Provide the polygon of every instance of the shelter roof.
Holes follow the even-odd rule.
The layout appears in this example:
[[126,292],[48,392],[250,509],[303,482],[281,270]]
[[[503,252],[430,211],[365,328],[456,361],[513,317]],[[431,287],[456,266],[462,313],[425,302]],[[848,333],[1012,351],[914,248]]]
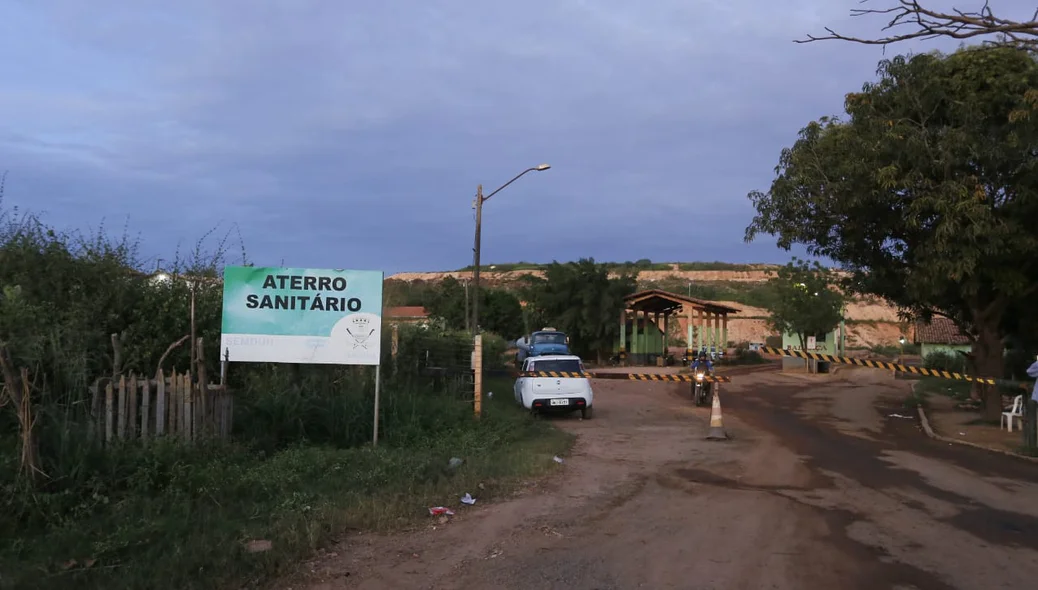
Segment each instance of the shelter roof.
[[685,296],[657,289],[652,289],[631,294],[624,299],[628,310],[643,311],[654,313],[672,313],[683,307],[688,307],[698,310],[712,313],[727,314],[740,313],[739,309],[709,301]]

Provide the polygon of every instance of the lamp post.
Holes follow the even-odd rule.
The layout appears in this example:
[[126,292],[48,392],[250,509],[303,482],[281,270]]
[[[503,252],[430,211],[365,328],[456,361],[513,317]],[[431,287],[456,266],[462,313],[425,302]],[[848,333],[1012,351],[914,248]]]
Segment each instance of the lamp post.
[[474,269],[472,283],[472,317],[471,328],[474,335],[479,333],[479,312],[480,298],[479,293],[480,279],[481,220],[483,203],[527,173],[535,171],[544,171],[550,169],[550,164],[542,164],[525,170],[486,196],[483,196],[482,184],[477,186],[477,194],[474,201],[475,212],[474,263]]

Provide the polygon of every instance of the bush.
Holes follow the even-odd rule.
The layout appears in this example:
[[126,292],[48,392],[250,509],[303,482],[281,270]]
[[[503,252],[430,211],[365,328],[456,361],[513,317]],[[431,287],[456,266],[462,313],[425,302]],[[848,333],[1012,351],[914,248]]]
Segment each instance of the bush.
[[899,346],[885,345],[878,345],[870,348],[870,351],[875,355],[888,358],[893,358],[899,356],[901,352],[901,348]]
[[506,353],[508,349],[508,342],[504,337],[491,333],[483,333],[483,364],[484,370],[500,370],[505,368],[507,363]]
[[[125,236],[110,240],[102,227],[95,236],[59,232],[45,225],[39,218],[13,210],[0,210],[0,351],[9,356],[15,374],[22,368],[30,370],[30,399],[35,420],[32,443],[38,450],[36,467],[46,475],[43,485],[61,489],[82,483],[96,457],[98,441],[92,431],[93,399],[88,388],[100,377],[121,373],[153,374],[170,344],[190,333],[190,289],[184,280],[154,281],[139,256],[137,244]],[[208,255],[202,252],[202,239],[189,257],[176,253],[167,269],[174,276],[189,273],[196,282],[197,335],[205,338],[210,374],[217,374],[222,294],[218,283],[208,280],[216,276],[226,240],[216,245],[216,254]],[[12,416],[13,410],[0,411],[0,454],[19,456],[23,426]],[[189,344],[172,350],[165,361],[165,369],[175,366],[183,370],[188,366]],[[120,353],[114,352],[113,335]],[[4,386],[20,387],[15,381]]]
[[723,363],[733,365],[750,365],[765,364],[770,361],[763,357],[759,352],[750,350],[745,347],[737,347],[731,357],[724,357],[722,360]]
[[963,373],[968,373],[965,357],[963,355],[946,351],[936,351],[927,355],[923,360],[925,367],[930,369],[944,371]]

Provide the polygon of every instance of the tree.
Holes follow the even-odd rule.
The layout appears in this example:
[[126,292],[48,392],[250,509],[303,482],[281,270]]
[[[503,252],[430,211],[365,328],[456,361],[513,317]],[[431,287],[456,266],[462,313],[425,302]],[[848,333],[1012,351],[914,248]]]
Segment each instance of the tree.
[[[782,151],[776,177],[767,193],[755,191],[748,194],[757,212],[745,235],[748,242],[761,232],[777,236],[780,248],[803,243],[810,253],[839,262],[852,274],[847,286],[859,292],[879,295],[921,320],[936,314],[951,318],[973,341],[973,369],[981,375],[1001,377],[1003,322],[1008,309],[1038,292],[1038,181],[1038,62],[1030,55],[1010,48],[980,49],[964,49],[947,56],[936,53],[897,58],[879,63],[879,81],[865,85],[862,92],[848,95],[845,104],[849,120],[823,118],[802,129],[794,146]],[[996,419],[1001,411],[1000,396],[990,387],[986,397],[986,417]]]
[[537,305],[546,284],[545,279],[539,276],[528,274],[518,278],[515,284],[516,293],[522,305],[523,335],[528,335],[534,331],[546,325],[548,321],[541,306]]
[[767,284],[773,300],[767,325],[778,334],[794,334],[798,336],[801,348],[806,350],[808,337],[829,333],[838,326],[843,317],[844,296],[835,288],[838,281],[835,273],[816,262],[812,264],[796,258],[781,268]]
[[1038,51],[1038,9],[1027,22],[997,16],[993,13],[987,1],[977,11],[966,11],[955,9],[949,12],[939,11],[922,6],[918,0],[898,0],[894,6],[875,9],[853,9],[850,14],[855,17],[869,15],[885,15],[891,19],[882,31],[913,29],[909,32],[874,38],[864,38],[845,36],[826,26],[827,35],[819,37],[808,35],[807,39],[796,40],[797,44],[823,40],[840,40],[873,45],[885,45],[896,42],[914,39],[930,39],[944,37],[963,40],[992,35],[997,37],[996,45],[1011,46],[1032,51]]
[[449,326],[455,329],[462,329],[466,324],[466,315],[467,311],[465,285],[456,278],[449,276],[440,281],[428,294],[424,304],[430,315],[442,319]]
[[514,339],[522,335],[525,330],[522,307],[516,295],[504,289],[482,289],[481,294],[481,325],[487,330],[502,336],[507,339]]
[[571,347],[575,354],[585,357],[595,357],[601,362],[604,353],[609,352],[619,335],[619,317],[624,305],[624,298],[636,290],[636,282],[633,276],[625,273],[611,279],[608,266],[589,258],[563,264],[554,261],[546,270],[543,281],[530,281],[530,303],[533,307],[530,313],[568,334],[571,338]]
[[[480,289],[481,304],[480,325],[488,331],[496,333],[507,338],[513,338],[523,333],[523,319],[522,310],[517,296],[503,289],[493,288]],[[424,303],[431,315],[443,319],[448,326],[459,329],[465,326],[467,308],[466,301],[466,286],[456,278],[448,276],[426,295]]]

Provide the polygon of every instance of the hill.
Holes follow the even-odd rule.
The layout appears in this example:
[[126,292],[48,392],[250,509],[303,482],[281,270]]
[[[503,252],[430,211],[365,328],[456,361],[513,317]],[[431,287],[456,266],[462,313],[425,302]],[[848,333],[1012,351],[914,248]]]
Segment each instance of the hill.
[[[632,269],[637,272],[639,282],[665,281],[670,280],[701,282],[738,282],[761,283],[768,279],[771,266],[759,265],[753,268],[734,270],[696,270],[652,269],[648,270]],[[525,276],[543,277],[544,271],[539,268],[501,270],[503,265],[493,265],[498,268],[485,267],[481,273],[481,282],[488,285],[508,287]],[[411,272],[399,273],[388,276],[386,280],[413,281],[437,281],[447,277],[453,277],[460,280],[471,279],[473,273],[470,269],[456,271],[424,272]],[[614,274],[618,274],[623,271],[618,269]]]
[[[639,261],[634,263],[612,263],[618,273],[625,271],[636,272],[639,289],[658,289],[726,304],[741,310],[729,323],[729,338],[734,341],[763,341],[769,333],[764,320],[769,316],[764,285],[778,266],[765,264],[732,264],[720,262],[658,263]],[[878,300],[855,298],[847,306],[848,347],[863,348],[897,345],[902,332],[896,308]],[[542,277],[544,265],[529,263],[487,265],[481,272],[481,283],[486,286],[508,289],[516,288],[527,276]],[[386,278],[390,281],[412,282],[438,282],[448,276],[464,281],[472,278],[471,268],[453,271],[397,273]]]

